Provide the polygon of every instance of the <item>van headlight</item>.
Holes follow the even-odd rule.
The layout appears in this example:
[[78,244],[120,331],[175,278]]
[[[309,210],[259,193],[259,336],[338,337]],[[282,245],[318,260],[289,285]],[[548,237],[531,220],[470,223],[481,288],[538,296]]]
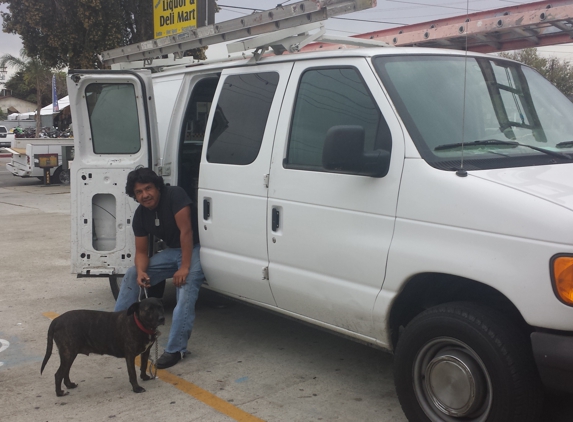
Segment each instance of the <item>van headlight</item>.
[[554,291],[558,299],[567,305],[573,306],[573,255],[564,255],[560,254],[555,256],[551,260],[551,278]]

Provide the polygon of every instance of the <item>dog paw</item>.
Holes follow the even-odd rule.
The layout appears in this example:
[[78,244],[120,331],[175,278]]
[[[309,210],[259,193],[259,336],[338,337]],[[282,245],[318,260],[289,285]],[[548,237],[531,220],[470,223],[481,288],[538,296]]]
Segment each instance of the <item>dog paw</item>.
[[61,397],[65,396],[69,394],[69,392],[61,390],[62,391],[56,391],[56,395],[59,397]]
[[133,390],[135,393],[141,393],[146,391],[143,387],[139,386],[136,387],[134,387]]
[[145,381],[150,380],[151,378],[150,376],[146,374],[142,374],[141,377],[142,380]]
[[66,384],[66,387],[69,389],[73,389],[77,387],[78,385],[78,384],[71,382],[68,384]]

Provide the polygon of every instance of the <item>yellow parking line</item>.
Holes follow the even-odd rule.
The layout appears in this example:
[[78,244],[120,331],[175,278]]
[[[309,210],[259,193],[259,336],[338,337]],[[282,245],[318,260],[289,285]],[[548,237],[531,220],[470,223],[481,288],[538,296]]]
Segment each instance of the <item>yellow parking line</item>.
[[226,415],[235,420],[241,422],[264,422],[264,421],[232,405],[226,401],[207,391],[165,370],[157,370],[157,377],[163,381],[172,385],[181,391],[193,397],[209,406],[215,410]]
[[51,320],[52,320],[59,316],[60,315],[54,312],[46,312],[42,315]]
[[[163,381],[172,385],[176,388],[202,402],[217,411],[228,416],[233,419],[240,422],[264,422],[264,421],[232,405],[226,401],[207,391],[165,370],[157,370],[157,377]],[[56,318],[59,314],[52,312],[46,312],[42,315],[51,320]],[[139,367],[140,363],[139,356],[136,359],[136,366]]]

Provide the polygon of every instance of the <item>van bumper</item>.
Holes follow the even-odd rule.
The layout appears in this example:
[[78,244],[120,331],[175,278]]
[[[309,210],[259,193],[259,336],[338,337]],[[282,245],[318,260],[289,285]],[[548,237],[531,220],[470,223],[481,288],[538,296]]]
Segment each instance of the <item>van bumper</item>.
[[543,383],[546,388],[552,390],[573,393],[573,333],[570,335],[561,334],[563,335],[538,332],[531,333],[532,346],[533,352],[540,376]]

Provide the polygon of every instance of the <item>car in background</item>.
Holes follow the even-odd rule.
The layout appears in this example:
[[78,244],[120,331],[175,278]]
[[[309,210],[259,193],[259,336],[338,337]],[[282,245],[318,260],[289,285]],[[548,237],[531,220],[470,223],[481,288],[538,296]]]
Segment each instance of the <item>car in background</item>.
[[11,146],[10,141],[8,138],[8,131],[6,127],[4,126],[0,126],[0,147],[9,147]]

